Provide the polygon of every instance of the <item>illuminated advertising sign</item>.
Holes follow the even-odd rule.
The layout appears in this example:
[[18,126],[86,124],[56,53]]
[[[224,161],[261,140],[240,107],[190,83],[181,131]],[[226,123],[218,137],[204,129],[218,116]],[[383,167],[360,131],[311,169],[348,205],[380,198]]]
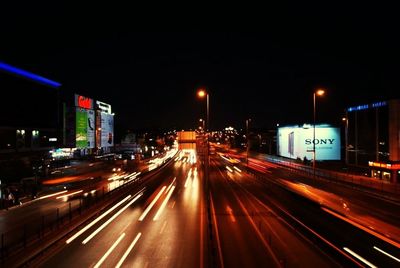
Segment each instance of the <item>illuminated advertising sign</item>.
[[313,126],[303,127],[284,127],[278,128],[278,155],[294,159],[299,159],[303,160],[305,158],[309,160],[313,159],[313,149],[315,143],[316,160],[341,160],[340,147],[341,142],[340,137],[340,129],[331,127],[317,125],[315,129],[315,140],[313,133]]
[[93,110],[87,110],[87,147],[90,148],[94,148],[95,146],[95,115]]
[[114,145],[114,116],[110,114],[101,112],[101,147],[109,147]]
[[75,95],[75,106],[78,107],[86,109],[93,109],[93,99],[83,96],[76,94]]
[[111,105],[104,103],[100,101],[96,101],[96,105],[98,109],[105,113],[111,114]]
[[87,135],[88,125],[88,120],[87,111],[83,109],[79,108],[76,108],[76,147],[79,148],[86,148],[88,145]]

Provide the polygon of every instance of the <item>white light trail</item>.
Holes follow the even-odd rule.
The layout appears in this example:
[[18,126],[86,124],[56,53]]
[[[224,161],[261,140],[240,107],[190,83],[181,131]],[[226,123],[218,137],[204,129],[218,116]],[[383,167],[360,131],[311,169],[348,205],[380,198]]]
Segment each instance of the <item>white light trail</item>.
[[38,198],[39,199],[43,199],[51,197],[64,193],[65,193],[69,190],[63,190],[65,191],[61,191],[56,193],[43,196]]
[[168,187],[166,191],[166,195],[172,186],[176,179],[176,176]]
[[73,236],[66,241],[67,245],[68,244],[74,240],[82,234],[107,215],[114,210],[128,199],[132,196],[130,195],[128,195],[128,196],[108,210],[99,217],[86,226],[78,232]]
[[372,268],[376,268],[378,267],[374,265],[359,255],[353,251],[346,247],[342,248],[353,256],[367,265]]
[[83,190],[80,190],[78,191],[64,195],[58,197],[55,199],[60,199],[66,197],[79,193],[83,192]]
[[239,172],[242,172],[242,170],[241,170],[235,166],[233,168]]
[[152,202],[150,204],[142,214],[139,219],[139,221],[143,221],[143,220],[154,205],[160,197],[166,188],[166,186],[163,186],[163,187]]
[[137,242],[141,236],[141,235],[140,231],[135,238],[126,251],[118,263],[115,268],[120,268],[127,257]]
[[228,166],[226,166],[226,168],[229,172],[233,172],[233,170]]
[[161,206],[157,212],[154,218],[153,217],[153,221],[159,220],[158,219],[164,209],[172,194],[175,188],[175,186],[172,186],[172,187],[167,196],[163,202]]
[[109,219],[104,223],[90,235],[82,242],[82,244],[86,244],[87,243],[102,230],[117,217],[123,212],[130,206],[138,199],[144,194],[141,192],[137,194],[137,196],[121,209]]
[[400,262],[400,259],[395,257],[396,256],[394,256],[390,254],[375,246],[373,248],[378,251],[391,258],[397,261],[398,262]]
[[125,233],[123,233],[114,243],[109,249],[103,256],[96,264],[94,267],[95,268],[97,268],[101,266],[101,265],[105,260],[111,253],[124,237],[125,237]]

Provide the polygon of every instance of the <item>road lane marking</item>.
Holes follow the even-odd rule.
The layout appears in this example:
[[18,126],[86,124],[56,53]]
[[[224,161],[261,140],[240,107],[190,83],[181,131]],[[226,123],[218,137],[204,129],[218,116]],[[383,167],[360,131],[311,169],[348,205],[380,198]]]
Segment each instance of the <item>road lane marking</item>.
[[43,196],[38,198],[39,199],[43,199],[51,197],[64,193],[65,193],[69,190],[63,190],[65,191],[61,191],[56,193]]
[[163,202],[161,206],[154,217],[153,220],[154,221],[158,220],[161,214],[170,198],[175,188],[175,186],[172,186],[172,187],[167,196]]
[[400,248],[400,244],[387,237],[365,227],[360,224],[357,223],[329,209],[324,207],[321,207],[321,209],[336,217],[341,219],[362,230],[363,230],[368,233],[398,248]]
[[166,226],[167,222],[166,220],[165,220],[161,229],[159,233],[160,234],[162,234]]
[[86,226],[70,238],[65,242],[68,244],[70,243],[82,234],[107,215],[131,197],[131,195],[128,195],[128,196],[104,213],[99,217]]
[[152,208],[160,197],[166,188],[166,186],[163,186],[163,187],[154,199],[150,204],[145,210],[139,218],[138,221],[143,221],[143,220],[146,216],[148,213]]
[[56,197],[56,199],[59,199],[74,195],[78,193],[84,192],[82,191],[84,190],[80,190],[78,191],[64,195]]
[[114,243],[109,249],[97,263],[94,267],[95,268],[97,268],[101,266],[101,265],[105,260],[111,253],[120,242],[125,236],[125,233],[123,233]]
[[400,259],[395,257],[396,256],[394,256],[390,254],[375,246],[373,248],[378,251],[391,258],[397,261],[398,262],[400,262]]
[[350,249],[346,247],[343,247],[344,250],[349,253],[353,256],[367,265],[372,268],[377,268],[377,266],[376,266],[365,259]]
[[133,199],[126,205],[115,214],[109,219],[104,223],[90,235],[82,242],[82,244],[86,244],[88,242],[96,235],[102,230],[117,217],[123,212],[138,199],[143,195],[143,192],[137,194],[135,198]]
[[127,257],[134,247],[137,242],[141,236],[141,235],[140,231],[135,238],[126,251],[118,263],[117,262],[116,268],[120,268]]
[[215,228],[215,234],[217,242],[218,251],[220,263],[220,267],[223,268],[224,268],[224,264],[222,252],[220,239],[219,235],[218,228],[215,211],[214,204],[211,192],[210,193],[210,198],[211,208],[212,218]]

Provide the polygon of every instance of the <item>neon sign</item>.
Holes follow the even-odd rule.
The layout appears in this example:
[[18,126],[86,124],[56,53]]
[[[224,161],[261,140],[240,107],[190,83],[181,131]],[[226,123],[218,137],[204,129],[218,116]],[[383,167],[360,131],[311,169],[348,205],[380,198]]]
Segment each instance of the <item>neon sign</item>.
[[75,94],[75,105],[78,107],[86,109],[93,109],[93,99],[83,96]]

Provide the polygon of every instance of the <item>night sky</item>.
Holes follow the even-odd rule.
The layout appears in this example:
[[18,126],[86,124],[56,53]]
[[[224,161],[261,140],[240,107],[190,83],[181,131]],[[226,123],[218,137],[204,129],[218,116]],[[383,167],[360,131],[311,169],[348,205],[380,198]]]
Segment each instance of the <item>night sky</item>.
[[[347,16],[333,12],[315,16],[290,15],[266,21],[256,27],[236,24],[232,24],[230,29],[239,31],[198,31],[174,31],[144,32],[134,22],[117,24],[110,16],[97,23],[100,16],[81,18],[77,24],[73,16],[59,11],[50,15],[47,11],[36,13],[26,11],[6,16],[7,25],[1,29],[0,61],[31,71],[62,83],[66,92],[75,92],[112,104],[118,128],[193,128],[200,117],[204,117],[206,102],[196,99],[196,87],[205,86],[210,90],[210,121],[213,129],[232,125],[239,128],[244,128],[246,118],[251,118],[254,127],[271,127],[277,124],[300,124],[312,121],[312,91],[320,86],[327,89],[326,97],[317,100],[318,121],[340,125],[345,107],[399,97],[399,52],[398,29],[391,16],[383,13],[358,15],[350,12]],[[35,21],[40,16],[40,22]]]

